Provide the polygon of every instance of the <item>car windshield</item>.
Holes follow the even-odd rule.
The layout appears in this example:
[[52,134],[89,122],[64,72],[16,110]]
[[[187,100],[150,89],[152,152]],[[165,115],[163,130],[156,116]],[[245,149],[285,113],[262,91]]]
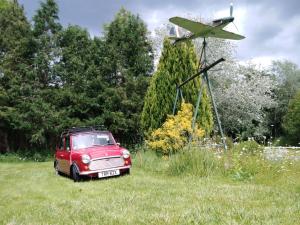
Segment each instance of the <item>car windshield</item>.
[[81,148],[86,148],[94,146],[98,146],[115,145],[115,142],[111,134],[109,133],[103,133],[97,132],[99,133],[85,133],[74,135],[72,139],[72,146],[74,150],[83,149]]

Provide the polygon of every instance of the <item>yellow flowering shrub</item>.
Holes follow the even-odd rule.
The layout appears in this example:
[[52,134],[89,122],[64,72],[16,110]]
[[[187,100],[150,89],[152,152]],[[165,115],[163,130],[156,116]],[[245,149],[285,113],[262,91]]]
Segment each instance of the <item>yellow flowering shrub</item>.
[[188,142],[191,136],[193,141],[203,137],[205,133],[203,129],[196,127],[193,136],[192,133],[192,125],[193,107],[191,104],[183,102],[180,110],[176,116],[170,115],[169,114],[167,120],[163,123],[162,127],[155,130],[151,133],[146,143],[150,149],[163,153],[164,155],[180,151]]

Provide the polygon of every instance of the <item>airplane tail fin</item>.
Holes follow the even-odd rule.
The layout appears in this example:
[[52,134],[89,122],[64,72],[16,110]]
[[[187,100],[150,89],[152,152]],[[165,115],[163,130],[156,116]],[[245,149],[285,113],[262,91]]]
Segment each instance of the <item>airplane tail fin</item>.
[[171,44],[175,45],[186,40],[188,38],[182,37],[178,38],[180,37],[169,36],[168,38],[174,42]]
[[174,26],[172,27],[171,28],[169,32],[170,36],[169,35],[168,39],[174,41],[173,44],[175,44],[183,38],[180,38],[178,27],[179,26]]

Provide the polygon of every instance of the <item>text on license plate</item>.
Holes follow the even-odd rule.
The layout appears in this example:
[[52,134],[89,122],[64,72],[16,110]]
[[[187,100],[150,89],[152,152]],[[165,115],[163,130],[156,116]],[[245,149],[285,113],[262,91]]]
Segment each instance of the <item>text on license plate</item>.
[[107,171],[103,171],[98,173],[98,177],[100,178],[104,177],[115,176],[120,174],[120,170],[109,170]]

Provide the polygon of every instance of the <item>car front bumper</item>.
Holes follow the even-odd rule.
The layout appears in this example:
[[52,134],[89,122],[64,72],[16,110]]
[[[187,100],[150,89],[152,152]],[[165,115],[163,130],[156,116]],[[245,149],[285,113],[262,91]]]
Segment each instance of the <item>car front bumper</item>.
[[129,166],[116,167],[104,169],[98,170],[94,170],[82,171],[78,174],[83,175],[90,175],[95,174],[106,171],[113,170],[117,170],[130,169],[131,167],[131,165],[127,165]]

